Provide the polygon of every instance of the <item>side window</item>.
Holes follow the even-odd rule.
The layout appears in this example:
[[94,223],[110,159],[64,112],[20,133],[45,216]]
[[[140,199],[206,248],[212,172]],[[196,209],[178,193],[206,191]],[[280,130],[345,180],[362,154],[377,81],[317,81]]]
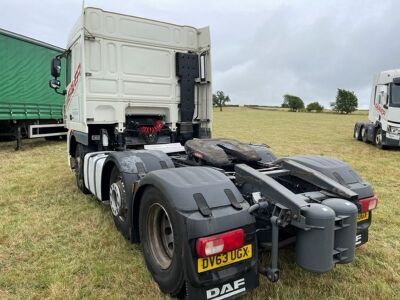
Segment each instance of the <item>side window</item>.
[[376,90],[375,103],[383,104],[381,105],[385,104],[385,100],[384,100],[387,94],[388,86],[386,85],[378,85],[376,86]]

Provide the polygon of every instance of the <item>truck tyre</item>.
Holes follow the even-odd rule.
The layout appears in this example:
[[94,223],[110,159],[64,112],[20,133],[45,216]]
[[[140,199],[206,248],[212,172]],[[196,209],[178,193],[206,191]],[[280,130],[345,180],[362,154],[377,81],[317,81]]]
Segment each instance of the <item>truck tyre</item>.
[[361,129],[361,138],[363,142],[368,143],[368,139],[366,126],[362,126]]
[[90,192],[86,187],[84,181],[84,159],[85,155],[89,152],[87,148],[87,147],[81,144],[77,144],[75,154],[75,172],[76,182],[79,189],[80,190],[85,194],[90,194]]
[[357,123],[354,128],[354,131],[353,136],[356,140],[361,141],[361,137],[359,127],[358,129]]
[[380,149],[384,149],[385,148],[383,144],[382,143],[382,130],[379,126],[379,128],[377,128],[374,139],[374,143],[376,147]]
[[184,283],[184,274],[182,258],[182,253],[183,243],[182,234],[178,225],[177,215],[159,190],[150,186],[145,191],[142,197],[139,218],[139,226],[141,245],[147,267],[163,292],[168,293],[173,297],[183,297],[186,291]]
[[110,185],[109,196],[111,211],[113,216],[114,222],[117,228],[126,239],[130,239],[129,233],[128,208],[128,199],[125,186],[120,172],[115,165],[111,172],[110,177]]

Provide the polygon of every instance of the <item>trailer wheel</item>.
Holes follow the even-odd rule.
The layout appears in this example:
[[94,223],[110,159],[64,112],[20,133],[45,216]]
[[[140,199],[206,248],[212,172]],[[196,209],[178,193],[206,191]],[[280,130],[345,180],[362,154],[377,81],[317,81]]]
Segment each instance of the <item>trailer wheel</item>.
[[148,187],[145,191],[142,197],[139,218],[139,226],[142,250],[145,258],[146,264],[154,279],[164,293],[168,293],[174,297],[183,297],[185,293],[184,277],[182,257],[182,252],[183,244],[182,235],[177,224],[177,217],[169,203],[165,199],[160,191],[154,187]]
[[384,149],[384,145],[382,143],[382,129],[380,128],[379,127],[376,131],[374,141],[375,146],[380,149]]
[[86,187],[84,183],[84,158],[85,156],[88,152],[87,147],[81,144],[77,144],[75,154],[75,172],[76,182],[79,189],[80,190],[85,194],[90,194],[90,192]]
[[366,126],[362,126],[361,131],[361,138],[363,142],[368,143],[367,131]]
[[110,177],[110,185],[109,196],[111,211],[113,216],[114,222],[117,228],[127,240],[131,237],[129,235],[128,212],[128,199],[124,183],[121,175],[117,167],[114,167],[111,172]]

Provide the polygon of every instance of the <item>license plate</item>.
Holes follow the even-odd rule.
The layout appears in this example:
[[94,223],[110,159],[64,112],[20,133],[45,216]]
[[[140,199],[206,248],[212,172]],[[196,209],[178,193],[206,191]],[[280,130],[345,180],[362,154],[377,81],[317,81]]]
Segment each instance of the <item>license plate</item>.
[[198,272],[199,273],[205,272],[211,270],[232,264],[241,261],[248,259],[252,257],[252,245],[248,244],[238,249],[224,253],[204,258],[198,258],[197,262]]
[[369,212],[365,212],[363,213],[359,213],[358,215],[357,222],[360,222],[368,219],[369,217]]
[[386,137],[394,140],[399,140],[400,138],[400,136],[396,134],[392,134],[388,133],[387,132]]

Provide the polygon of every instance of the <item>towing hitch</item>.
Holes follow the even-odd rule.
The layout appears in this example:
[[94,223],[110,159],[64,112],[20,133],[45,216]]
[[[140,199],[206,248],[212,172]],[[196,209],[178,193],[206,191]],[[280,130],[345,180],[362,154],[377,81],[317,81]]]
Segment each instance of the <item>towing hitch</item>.
[[280,271],[278,268],[278,260],[279,238],[279,226],[281,222],[279,218],[273,215],[270,219],[271,224],[272,228],[272,240],[271,257],[270,266],[268,267],[259,266],[259,273],[267,277],[270,281],[274,283],[278,281],[279,279],[279,275]]
[[[259,266],[259,273],[267,277],[270,281],[274,283],[279,280],[279,275],[280,271],[278,267],[279,236],[279,228],[288,225],[289,215],[290,217],[290,211],[281,207],[274,206],[273,213],[269,220],[271,225],[272,234],[271,253],[271,257],[269,266],[265,267],[263,266]],[[259,210],[266,210],[270,205],[266,202],[260,202],[253,205],[248,209],[249,213],[253,213]]]

